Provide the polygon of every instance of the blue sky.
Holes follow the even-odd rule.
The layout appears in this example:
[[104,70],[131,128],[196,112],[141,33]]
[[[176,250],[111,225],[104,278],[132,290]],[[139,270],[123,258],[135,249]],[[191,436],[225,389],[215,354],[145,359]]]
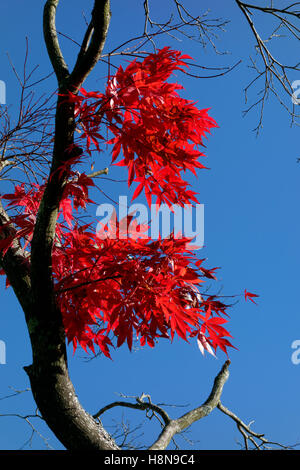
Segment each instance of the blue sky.
[[[159,40],[159,47],[169,45],[191,55],[198,64],[212,66],[232,65],[242,58],[242,63],[228,75],[214,79],[198,80],[179,75],[175,78],[185,86],[184,96],[197,101],[200,108],[211,108],[210,113],[220,126],[208,137],[205,162],[210,169],[201,171],[198,179],[189,179],[205,206],[205,248],[199,251],[199,256],[208,258],[209,267],[220,266],[218,287],[225,295],[242,294],[245,289],[259,294],[258,306],[244,302],[242,296],[231,311],[230,328],[236,350],[230,351],[230,377],[224,389],[222,402],[246,422],[254,420],[253,429],[267,435],[271,440],[288,444],[300,442],[299,416],[300,408],[298,397],[300,366],[292,363],[292,342],[300,338],[299,302],[297,297],[299,277],[299,199],[298,128],[290,126],[289,115],[271,98],[266,106],[262,130],[258,138],[253,130],[259,118],[258,110],[254,110],[243,119],[244,102],[243,89],[253,77],[248,60],[249,54],[254,54],[254,44],[249,29],[233,1],[219,2],[201,2],[203,10],[210,5],[212,17],[223,17],[231,20],[217,45],[231,54],[216,56],[209,47],[204,51],[198,43],[186,40],[178,42],[167,36]],[[70,373],[81,403],[92,413],[106,404],[116,400],[119,392],[133,396],[149,393],[154,403],[188,404],[188,408],[166,408],[173,417],[198,405],[207,398],[214,378],[226,358],[221,352],[217,360],[212,357],[202,357],[195,342],[186,343],[175,339],[174,343],[162,342],[156,347],[130,353],[126,347],[114,352],[112,361],[105,358],[90,360],[80,351],[70,358]],[[42,36],[42,2],[12,0],[1,4],[0,79],[5,81],[7,88],[7,102],[13,112],[20,92],[6,56],[8,52],[17,69],[21,71],[25,50],[25,36],[29,39],[29,61],[32,66],[39,64],[38,77],[51,71]],[[1,289],[0,338],[6,345],[6,365],[0,365],[0,398],[12,393],[9,386],[22,391],[30,386],[23,367],[31,362],[30,344],[22,311],[10,290]],[[187,437],[196,441],[194,449],[237,449],[241,439],[233,422],[216,410],[210,416],[193,425]],[[110,50],[130,37],[142,31],[142,0],[113,1],[111,25],[106,50]],[[0,449],[19,449],[30,436],[30,428],[24,421],[13,417],[0,417]],[[74,0],[72,13],[68,11],[70,3],[62,0],[58,15],[58,29],[80,41],[84,25],[82,17],[83,2]],[[29,391],[18,396],[0,401],[0,413],[32,413],[36,409]],[[89,89],[99,89],[107,70],[107,66],[99,64],[84,86]],[[145,423],[144,434],[136,442],[150,445],[160,429],[152,423]],[[103,190],[116,200],[119,194],[126,194],[126,186],[103,181]],[[297,50],[278,39],[277,50],[280,55],[293,60]],[[46,426],[36,421],[37,427],[55,449],[63,448]],[[77,50],[73,43],[63,39],[62,44],[68,62],[72,64]],[[166,18],[169,3],[153,0],[153,11]],[[143,414],[128,412],[127,416],[133,427],[144,420]],[[122,409],[119,414],[112,413],[103,419],[104,425],[122,419]],[[40,91],[53,91],[56,85],[53,78],[40,87]],[[43,440],[36,436],[32,443],[33,449],[45,449]],[[97,164],[101,169],[109,164],[109,154],[105,154]],[[182,449],[189,449],[191,445],[179,438]],[[111,175],[126,178],[125,173],[111,171]],[[257,94],[249,94],[249,104],[257,99]],[[186,3],[196,10],[197,2],[190,0]],[[88,15],[90,1],[83,4]],[[296,73],[292,80],[300,79]]]

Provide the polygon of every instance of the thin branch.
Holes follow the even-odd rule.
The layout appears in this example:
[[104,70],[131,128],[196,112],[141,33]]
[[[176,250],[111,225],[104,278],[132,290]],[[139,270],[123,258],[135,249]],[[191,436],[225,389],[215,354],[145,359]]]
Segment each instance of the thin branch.
[[99,170],[94,172],[87,175],[88,178],[92,178],[97,177],[103,175],[107,175],[109,173],[109,169],[107,168],[102,169],[104,170]]
[[[274,8],[271,3],[271,7],[262,6],[245,3],[239,0],[235,0],[238,7],[245,18],[250,28],[256,43],[256,50],[263,64],[263,69],[260,69],[255,60],[251,59],[252,67],[257,73],[256,77],[249,83],[245,89],[245,99],[247,102],[247,92],[260,79],[264,80],[263,88],[260,92],[261,98],[244,111],[244,115],[256,106],[260,106],[260,118],[255,130],[257,134],[262,126],[265,103],[269,96],[269,90],[273,94],[289,113],[293,123],[300,115],[295,113],[295,106],[293,102],[290,110],[283,102],[275,88],[275,84],[278,84],[289,98],[293,98],[293,87],[288,73],[292,71],[300,72],[299,63],[293,64],[287,64],[282,62],[272,54],[268,45],[270,41],[278,36],[278,32],[280,28],[285,28],[296,40],[300,39],[299,33],[300,29],[296,24],[291,22],[286,16],[295,20],[300,20],[300,10],[290,10],[299,4],[299,2],[294,3],[285,8],[280,9]],[[264,14],[268,14],[279,23],[269,38],[264,40],[259,33],[255,25],[254,11],[258,11]]]
[[[105,406],[100,409],[97,413],[93,415],[94,419],[98,418],[105,412],[115,407],[125,407],[139,410],[144,411],[148,411],[150,410],[155,413],[159,414],[162,418],[166,426],[170,423],[170,419],[168,415],[162,408],[157,405],[153,404],[149,395],[142,394],[140,397],[136,397],[137,403],[132,403],[121,401],[116,401]],[[143,402],[146,397],[148,400],[147,402]]]
[[284,445],[280,443],[270,441],[266,438],[264,434],[258,433],[252,430],[250,427],[253,421],[246,425],[240,418],[227,408],[219,401],[217,408],[223,413],[232,419],[236,424],[239,431],[242,435],[244,440],[245,449],[248,450],[250,449],[248,440],[250,441],[256,450],[268,449],[268,450],[272,448],[272,446],[276,446],[283,449],[291,449],[300,444],[298,444],[291,446]]
[[67,288],[57,290],[57,294],[59,294],[73,290],[89,285],[95,283],[103,282],[107,280],[116,280],[120,278],[122,276],[118,275],[115,275],[117,276],[109,276],[102,278],[101,278],[94,280],[89,280],[85,282],[80,283]]

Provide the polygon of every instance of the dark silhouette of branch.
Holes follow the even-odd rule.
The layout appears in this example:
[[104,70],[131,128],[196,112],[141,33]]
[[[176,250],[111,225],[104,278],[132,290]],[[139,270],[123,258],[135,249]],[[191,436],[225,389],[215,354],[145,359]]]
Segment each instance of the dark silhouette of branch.
[[[263,80],[263,88],[259,91],[260,98],[246,109],[244,113],[246,114],[251,110],[259,106],[260,109],[259,120],[255,130],[257,134],[262,127],[265,103],[270,94],[274,96],[290,115],[293,124],[300,115],[296,113],[295,104],[293,97],[294,90],[291,76],[291,72],[300,72],[300,61],[291,64],[285,63],[272,53],[269,44],[274,39],[279,37],[280,30],[285,29],[295,39],[299,41],[300,37],[300,14],[297,8],[299,2],[293,3],[282,9],[274,8],[270,1],[270,7],[246,3],[239,0],[235,0],[238,7],[250,28],[256,44],[257,57],[260,58],[261,64],[258,64],[256,59],[251,58],[251,68],[255,71],[256,75],[245,88],[245,98],[247,103],[247,94],[250,89],[260,81]],[[254,12],[258,12],[270,17],[277,22],[275,30],[267,38],[263,39],[256,26]],[[277,90],[278,85],[284,93],[291,101],[291,105],[287,106]]]
[[[270,450],[275,447],[287,450],[292,449],[300,444],[290,446],[281,444],[282,443],[273,442],[267,439],[264,434],[260,434],[252,430],[250,427],[253,421],[246,425],[240,418],[227,408],[219,401],[217,408],[223,413],[232,419],[236,424],[239,431],[243,437],[245,450],[250,450],[251,443],[254,450]],[[250,440],[250,445],[248,444]]]
[[[143,411],[147,411],[151,410],[153,413],[157,413],[161,416],[163,420],[165,425],[167,425],[170,423],[170,419],[167,413],[159,406],[152,403],[149,395],[142,394],[140,397],[136,397],[136,403],[130,403],[122,401],[116,401],[110,404],[105,406],[98,411],[93,417],[96,419],[100,417],[103,413],[117,406],[130,408],[139,410]],[[146,397],[148,400],[147,402],[143,402]]]

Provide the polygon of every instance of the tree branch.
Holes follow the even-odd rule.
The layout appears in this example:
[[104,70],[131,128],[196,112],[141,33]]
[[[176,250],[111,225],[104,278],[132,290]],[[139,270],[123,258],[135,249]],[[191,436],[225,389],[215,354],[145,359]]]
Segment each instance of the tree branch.
[[[122,401],[116,401],[100,409],[93,417],[96,419],[100,417],[103,413],[115,407],[119,406],[124,407],[141,410],[142,411],[146,411],[150,410],[154,412],[159,414],[162,418],[166,426],[170,423],[170,419],[167,413],[159,406],[152,403],[150,397],[147,395],[142,394],[142,397],[136,397],[137,403],[130,403]],[[148,398],[148,402],[143,401],[145,397]]]
[[[248,113],[251,109],[259,105],[260,107],[260,117],[256,129],[257,134],[262,126],[265,101],[267,100],[270,90],[283,107],[287,110],[291,117],[293,123],[299,116],[295,111],[295,105],[292,99],[292,104],[291,109],[285,104],[278,94],[276,87],[277,83],[289,98],[293,97],[293,86],[289,74],[292,70],[296,72],[300,72],[299,62],[292,64],[285,64],[273,55],[267,43],[272,39],[277,36],[276,32],[281,28],[286,28],[298,41],[300,38],[299,34],[300,28],[286,18],[286,14],[291,18],[300,20],[300,14],[298,10],[290,11],[292,7],[299,4],[299,1],[285,8],[281,9],[273,8],[271,2],[271,7],[261,6],[245,3],[239,0],[235,0],[236,4],[245,18],[250,28],[256,43],[256,50],[262,61],[263,69],[259,68],[255,60],[251,59],[252,67],[257,73],[256,77],[251,81],[245,89],[245,97],[247,102],[247,90],[261,79],[265,80],[264,81],[263,89],[258,93],[262,96],[243,113]],[[271,15],[279,24],[268,39],[263,39],[260,35],[255,25],[254,18],[252,10]]]
[[216,377],[210,394],[207,400],[203,404],[187,413],[178,419],[172,420],[165,426],[158,438],[149,449],[152,450],[162,450],[166,449],[174,435],[181,432],[195,422],[211,413],[217,406],[220,400],[224,385],[229,377],[229,368],[230,362],[228,359],[224,364],[218,375]]
[[68,77],[69,73],[68,68],[61,51],[57,35],[56,28],[55,20],[56,16],[56,10],[60,0],[47,0],[44,7],[43,24],[44,38],[48,53],[50,59],[57,78],[59,85]]
[[236,415],[222,404],[220,400],[217,406],[217,408],[223,413],[232,419],[236,424],[239,431],[242,435],[244,440],[245,448],[247,450],[249,450],[249,445],[248,440],[253,444],[255,450],[269,449],[273,448],[269,446],[277,446],[284,449],[290,449],[296,446],[286,446],[282,444],[275,442],[270,441],[264,437],[264,434],[260,434],[254,431],[250,427],[252,423],[251,421],[248,426]]
[[72,92],[76,93],[83,82],[100,59],[106,39],[111,16],[110,9],[110,0],[95,0],[94,7],[92,13],[92,20],[88,27],[75,65],[70,77],[69,82],[73,88]]
[[93,172],[87,175],[88,178],[93,178],[103,175],[107,175],[109,173],[109,169],[108,168],[104,168],[104,169]]

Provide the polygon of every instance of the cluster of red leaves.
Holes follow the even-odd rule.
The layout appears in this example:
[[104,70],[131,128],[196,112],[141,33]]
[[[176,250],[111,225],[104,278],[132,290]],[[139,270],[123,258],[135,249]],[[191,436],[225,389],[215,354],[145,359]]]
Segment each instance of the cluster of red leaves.
[[[7,206],[8,209],[17,209],[17,215],[11,216],[10,220],[18,228],[15,234],[7,237],[1,237],[0,244],[0,249],[4,255],[12,244],[14,239],[25,240],[24,247],[25,249],[31,241],[36,220],[36,216],[40,202],[45,187],[33,183],[30,189],[26,190],[24,182],[20,185],[16,185],[14,193],[2,195],[1,198],[8,201]],[[1,227],[1,232],[3,232],[9,223]]]
[[[167,239],[152,240],[142,235],[143,227],[137,225],[132,216],[110,224],[97,232],[92,232],[89,225],[79,226],[73,210],[86,209],[86,204],[92,202],[89,198],[89,187],[94,186],[92,179],[70,169],[80,158],[70,158],[59,171],[68,175],[61,201],[53,250],[52,267],[57,301],[62,313],[67,338],[76,350],[77,345],[93,351],[96,344],[106,356],[110,357],[111,336],[117,337],[117,348],[126,342],[131,350],[134,338],[152,347],[160,337],[173,339],[175,333],[185,340],[196,336],[201,351],[214,354],[218,347],[227,354],[227,347],[232,346],[228,339],[230,335],[224,327],[227,306],[214,296],[207,296],[199,290],[205,278],[216,279],[215,272],[218,268],[208,269],[202,266],[204,260],[199,260],[191,250],[188,239],[171,237]],[[183,205],[196,200],[195,193],[187,189],[188,183],[181,178],[181,173],[204,167],[197,159],[203,155],[197,149],[206,133],[216,124],[207,114],[206,110],[198,110],[192,102],[179,97],[177,90],[182,86],[166,82],[170,75],[186,65],[180,52],[164,48],[156,54],[151,54],[140,62],[135,60],[124,70],[120,67],[115,76],[109,80],[105,93],[81,91],[81,96],[69,93],[66,99],[74,104],[78,123],[84,131],[80,138],[86,140],[86,150],[89,155],[93,144],[100,151],[99,140],[103,139],[99,129],[104,123],[114,136],[109,142],[113,145],[112,160],[116,160],[122,150],[124,159],[118,164],[128,166],[128,183],[138,182],[134,198],[144,189],[149,205],[154,195],[158,206],[162,203]],[[16,238],[25,249],[30,246],[38,209],[45,185],[33,185],[28,189],[23,184],[15,187],[15,192],[1,197],[8,201],[7,209],[17,209],[11,219],[16,228],[15,234],[4,238],[0,231],[0,249],[4,255]],[[256,295],[245,291],[245,298],[252,299]]]
[[167,80],[173,72],[187,66],[184,60],[191,58],[166,47],[154,54],[150,54],[142,61],[135,60],[129,64],[125,70],[120,66],[117,72],[108,82],[105,93],[89,92],[81,88],[79,96],[69,93],[67,99],[75,104],[78,122],[84,131],[80,138],[85,139],[88,153],[92,144],[100,151],[99,140],[105,140],[101,133],[101,124],[105,122],[105,129],[109,129],[114,137],[107,142],[113,145],[112,154],[113,163],[119,156],[122,149],[124,158],[116,164],[128,167],[128,186],[134,182],[138,183],[133,196],[133,200],[144,190],[149,205],[151,205],[152,197],[156,197],[156,204],[166,203],[170,206],[174,204],[182,205],[197,202],[196,193],[188,188],[189,184],[180,175],[188,169],[196,175],[196,168],[207,168],[197,160],[204,154],[197,149],[203,145],[203,139],[212,127],[216,127],[216,123],[207,113],[206,109],[198,110],[194,103],[179,96],[177,90],[184,88],[176,83],[168,83]]
[[[209,270],[202,267],[203,260],[198,260],[189,248],[189,240],[185,238],[177,239],[173,237],[155,241],[139,235],[144,227],[137,226],[132,216],[115,224],[113,229],[104,228],[96,233],[89,230],[89,226],[81,226],[73,225],[73,208],[84,207],[88,197],[88,186],[92,185],[92,181],[82,173],[75,180],[71,179],[66,185],[60,207],[63,220],[57,222],[56,239],[53,249],[53,271],[57,301],[61,309],[68,341],[73,343],[75,350],[78,343],[85,349],[90,348],[94,353],[94,346],[98,345],[100,349],[106,356],[110,357],[109,348],[112,344],[109,336],[111,332],[117,339],[117,348],[126,342],[131,350],[133,338],[139,338],[141,346],[147,344],[153,347],[158,337],[173,338],[175,333],[186,341],[190,337],[197,336],[199,347],[212,353],[219,347],[225,352],[230,343],[227,338],[231,335],[221,326],[228,321],[221,316],[226,314],[226,305],[217,300],[212,296],[203,301],[199,289],[204,277],[215,278],[214,273],[216,268]],[[11,220],[19,227],[15,235],[24,247],[30,244],[34,228],[37,210],[44,190],[43,186],[34,185],[27,192],[23,185],[16,186],[14,194],[7,194],[1,197],[9,201],[8,206],[22,208],[22,213],[12,216]],[[11,245],[12,240],[6,238],[6,245],[1,247],[4,253]],[[122,237],[122,230],[127,230],[128,237]]]
[[[66,244],[62,249],[68,263],[62,263],[57,286],[61,308],[71,320],[66,334],[76,338],[83,347],[86,345],[93,349],[93,343],[97,343],[106,355],[109,352],[101,344],[111,331],[117,339],[118,348],[126,341],[130,350],[134,337],[139,339],[142,346],[146,344],[153,347],[157,338],[161,337],[173,339],[175,332],[184,340],[195,335],[206,350],[220,348],[226,353],[226,347],[231,345],[227,338],[230,334],[220,325],[228,321],[220,316],[225,313],[226,306],[212,297],[203,301],[197,286],[203,281],[199,267],[202,261],[197,260],[188,247],[189,240],[172,238],[155,241],[135,235],[139,232],[139,227],[134,226],[132,232],[134,236],[122,237],[122,224],[129,225],[128,233],[131,234],[131,217],[127,220],[117,221],[112,237],[109,230],[95,234],[82,229],[71,232],[66,240]],[[78,332],[78,322],[73,320],[80,315],[83,323],[106,325],[99,330],[90,328],[84,332],[84,336]],[[80,312],[75,310],[81,298]]]

